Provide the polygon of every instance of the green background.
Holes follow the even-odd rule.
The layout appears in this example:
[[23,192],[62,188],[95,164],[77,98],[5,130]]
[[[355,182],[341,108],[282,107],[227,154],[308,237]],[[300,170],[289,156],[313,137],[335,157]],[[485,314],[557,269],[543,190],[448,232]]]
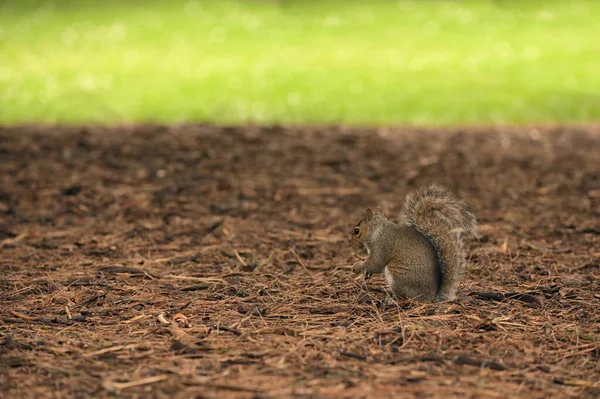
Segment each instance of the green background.
[[266,122],[376,124],[429,124],[583,122],[600,119],[600,1],[310,1],[83,1],[12,1],[0,3],[0,124],[39,122],[54,123],[144,121],[176,122],[205,121],[220,123]]

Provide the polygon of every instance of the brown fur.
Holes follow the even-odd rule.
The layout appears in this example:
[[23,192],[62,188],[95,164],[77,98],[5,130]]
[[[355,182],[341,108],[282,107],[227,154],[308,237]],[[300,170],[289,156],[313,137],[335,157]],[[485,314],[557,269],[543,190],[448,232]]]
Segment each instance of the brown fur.
[[369,252],[369,258],[354,265],[353,270],[369,274],[380,273],[387,267],[386,278],[394,295],[426,302],[451,300],[455,298],[458,286],[465,270],[465,258],[462,237],[477,237],[478,233],[476,218],[463,203],[457,200],[445,189],[436,186],[422,187],[407,196],[403,209],[405,220],[402,224],[395,224],[385,217],[380,207],[380,213],[374,214],[369,208],[365,213],[365,217],[358,223],[352,233],[351,241],[353,245],[364,245]]

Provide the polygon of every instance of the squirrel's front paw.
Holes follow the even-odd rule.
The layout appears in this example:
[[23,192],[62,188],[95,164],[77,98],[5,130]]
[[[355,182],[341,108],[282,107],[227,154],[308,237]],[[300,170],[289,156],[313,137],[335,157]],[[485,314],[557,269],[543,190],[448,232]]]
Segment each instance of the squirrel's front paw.
[[364,271],[365,269],[363,260],[359,262],[355,263],[352,268],[352,271],[357,274],[358,274]]
[[393,306],[397,304],[395,299],[391,296],[387,296],[385,300],[384,299],[384,304],[388,306]]

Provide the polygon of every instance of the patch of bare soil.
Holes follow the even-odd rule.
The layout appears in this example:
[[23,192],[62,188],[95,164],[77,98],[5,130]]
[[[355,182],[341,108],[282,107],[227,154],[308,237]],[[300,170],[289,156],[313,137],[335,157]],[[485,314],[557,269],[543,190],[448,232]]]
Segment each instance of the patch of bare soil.
[[[599,128],[573,127],[427,130],[382,128],[290,127],[137,126],[113,128],[87,127],[25,127],[0,129],[0,388],[6,398],[79,397],[184,398],[381,397],[597,397],[600,393],[600,138]],[[483,238],[468,245],[470,264],[457,302],[436,304],[387,303],[383,276],[376,276],[366,284],[349,269],[358,259],[348,243],[350,232],[366,206],[381,205],[392,218],[398,217],[404,196],[414,187],[432,183],[444,185],[473,208],[482,226]]]

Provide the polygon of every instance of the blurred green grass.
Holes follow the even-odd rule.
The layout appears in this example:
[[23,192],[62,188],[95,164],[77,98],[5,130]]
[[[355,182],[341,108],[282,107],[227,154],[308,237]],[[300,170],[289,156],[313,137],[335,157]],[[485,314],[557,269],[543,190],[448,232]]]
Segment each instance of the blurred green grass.
[[105,0],[57,1],[14,0],[0,3],[0,124],[35,122],[59,123],[138,121],[209,121],[219,123],[264,122],[378,124],[408,124],[427,125],[484,123],[586,122],[600,119],[600,2],[592,1],[319,1],[127,1]]

